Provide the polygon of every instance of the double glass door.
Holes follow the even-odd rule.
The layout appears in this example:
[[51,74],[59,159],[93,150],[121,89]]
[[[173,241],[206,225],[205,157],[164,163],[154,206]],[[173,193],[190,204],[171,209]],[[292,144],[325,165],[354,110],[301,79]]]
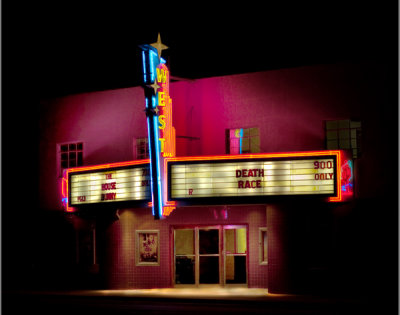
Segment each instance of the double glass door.
[[175,285],[247,285],[247,230],[246,226],[231,225],[227,226],[218,226],[183,228],[178,228],[174,229],[174,277]]

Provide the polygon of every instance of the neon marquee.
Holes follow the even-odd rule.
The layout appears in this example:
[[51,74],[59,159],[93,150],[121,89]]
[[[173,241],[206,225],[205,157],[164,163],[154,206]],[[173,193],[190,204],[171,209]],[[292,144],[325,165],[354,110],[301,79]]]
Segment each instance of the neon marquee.
[[[223,193],[228,194],[235,190],[236,197],[262,195],[261,191],[265,191],[264,198],[274,195],[304,194],[326,196],[328,202],[341,202],[351,199],[353,195],[353,169],[352,160],[348,158],[345,151],[319,151],[280,153],[269,153],[230,155],[180,157],[164,158],[162,179],[164,199],[162,216],[167,217],[177,205],[177,201],[172,199],[189,199],[199,197],[199,191],[205,192],[204,198],[214,197],[208,193],[216,193],[220,188],[220,198],[226,198]],[[72,168],[65,171],[61,188],[62,198],[66,211],[71,212],[77,207],[90,203],[112,203],[120,201],[143,201],[150,200],[149,177],[149,159]],[[185,167],[185,171],[178,176],[178,180],[172,185],[171,172],[173,164]],[[206,192],[207,186],[212,178],[211,171],[219,172],[215,190]],[[184,178],[183,173],[187,173],[191,179],[179,190],[179,180]],[[300,181],[295,185],[286,185],[289,180]],[[72,182],[79,182],[77,186],[73,186]],[[174,198],[167,199],[168,194]],[[168,179],[171,185],[168,190]],[[119,170],[118,177],[115,170]],[[137,174],[132,174],[135,169]],[[267,198],[262,201],[268,202]],[[277,162],[281,163],[279,168]],[[149,206],[153,205],[152,201]]]
[[346,158],[346,152],[338,150],[282,153],[266,153],[231,155],[169,158],[165,163],[168,173],[168,180],[170,185],[169,198],[173,200],[199,200],[203,198],[249,197],[256,196],[260,197],[294,195],[318,195],[327,197],[327,201],[334,202],[345,201],[353,196],[352,186],[352,182],[349,176],[348,168],[352,161]]
[[77,207],[90,204],[99,204],[119,202],[140,201],[145,202],[150,199],[149,178],[149,159],[141,160],[122,162],[104,164],[71,168],[65,170],[61,185],[62,200],[64,207],[67,212],[74,212]]

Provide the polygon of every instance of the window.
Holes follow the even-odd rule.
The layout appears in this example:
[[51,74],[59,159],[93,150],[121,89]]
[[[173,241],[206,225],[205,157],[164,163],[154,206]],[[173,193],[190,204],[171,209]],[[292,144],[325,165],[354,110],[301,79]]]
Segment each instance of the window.
[[361,151],[361,122],[357,121],[345,120],[336,120],[332,121],[325,121],[326,141],[326,147],[328,150],[337,149],[351,150],[354,158],[360,157]]
[[228,129],[226,132],[226,150],[228,154],[233,154],[254,153],[260,153],[260,146],[259,129],[256,127],[253,128],[241,129]]
[[59,158],[60,176],[62,176],[63,170],[69,168],[73,167],[82,166],[83,164],[83,143],[81,142],[77,142],[73,143],[68,143],[60,144],[58,145],[59,151],[58,149]]
[[136,157],[136,159],[147,159],[149,158],[149,154],[148,150],[149,150],[148,142],[148,138],[147,137],[145,138],[137,138],[136,140],[135,151],[137,152],[134,152]]
[[267,228],[259,228],[259,261],[260,265],[264,265],[268,264],[268,255],[267,236]]

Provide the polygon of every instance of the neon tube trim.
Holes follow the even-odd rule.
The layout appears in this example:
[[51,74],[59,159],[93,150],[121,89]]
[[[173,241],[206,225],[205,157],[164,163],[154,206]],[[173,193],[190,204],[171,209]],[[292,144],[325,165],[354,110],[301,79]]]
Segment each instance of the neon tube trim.
[[155,139],[156,154],[156,158],[157,178],[157,183],[156,183],[158,188],[157,193],[158,191],[157,199],[158,197],[158,212],[160,219],[162,216],[162,206],[163,208],[162,197],[161,175],[160,164],[160,146],[158,132],[158,116],[154,116],[153,119],[153,123]]
[[150,66],[151,72],[150,71],[151,78],[151,82],[154,82],[155,78],[155,68],[153,59],[156,57],[158,58],[158,56],[151,48],[149,51]]
[[239,143],[240,141],[240,147],[239,145],[240,152],[238,153],[242,154],[242,148],[243,134],[243,129],[240,129],[240,138]]
[[147,77],[146,70],[146,66],[145,55],[145,51],[142,51],[142,58],[143,64],[143,68],[144,82],[146,82],[146,75]]
[[[151,192],[152,200],[154,200],[154,192],[152,180],[153,177],[152,172],[153,174],[152,169],[151,164],[152,166],[151,159],[151,145],[150,132],[148,132],[148,140],[149,154],[150,160],[149,158],[150,168],[150,178],[151,182],[150,186],[151,188]],[[149,131],[150,129],[150,117],[147,117],[147,125]],[[148,101],[146,97],[146,107],[148,107]],[[154,210],[152,206],[152,214],[154,217]]]
[[165,176],[164,180],[167,180],[168,176],[168,163],[171,162],[199,161],[207,161],[230,160],[254,159],[267,158],[283,158],[300,157],[321,156],[325,156],[329,155],[336,156],[336,191],[337,195],[332,197],[328,197],[328,201],[333,202],[338,202],[342,201],[341,182],[341,174],[342,152],[339,150],[322,150],[320,151],[290,152],[286,153],[255,153],[251,154],[229,155],[196,156],[182,157],[169,158],[165,159]]
[[63,176],[61,183],[61,188],[62,198],[66,205],[66,212],[74,212],[76,208],[68,206],[68,193],[69,195],[68,186],[68,179],[70,173],[86,171],[97,170],[104,170],[108,169],[128,166],[141,165],[149,164],[151,160],[147,159],[143,159],[145,160],[140,160],[121,162],[102,164],[90,166],[85,166],[66,169]]

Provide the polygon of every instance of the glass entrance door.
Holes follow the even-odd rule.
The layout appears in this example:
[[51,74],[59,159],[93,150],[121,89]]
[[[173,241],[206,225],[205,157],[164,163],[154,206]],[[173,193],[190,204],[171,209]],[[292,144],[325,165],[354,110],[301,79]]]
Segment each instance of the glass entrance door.
[[246,226],[224,226],[224,258],[225,280],[225,284],[230,285],[247,285],[247,230]]
[[208,227],[178,228],[174,229],[174,285],[247,285],[247,230],[246,226],[212,226]]
[[182,285],[189,284],[190,285],[196,284],[196,254],[197,248],[195,240],[195,229],[174,229],[174,253],[175,259],[174,263],[175,267],[175,284]]
[[217,228],[201,228],[198,230],[199,242],[199,284],[220,284],[220,251],[220,230],[217,226]]

